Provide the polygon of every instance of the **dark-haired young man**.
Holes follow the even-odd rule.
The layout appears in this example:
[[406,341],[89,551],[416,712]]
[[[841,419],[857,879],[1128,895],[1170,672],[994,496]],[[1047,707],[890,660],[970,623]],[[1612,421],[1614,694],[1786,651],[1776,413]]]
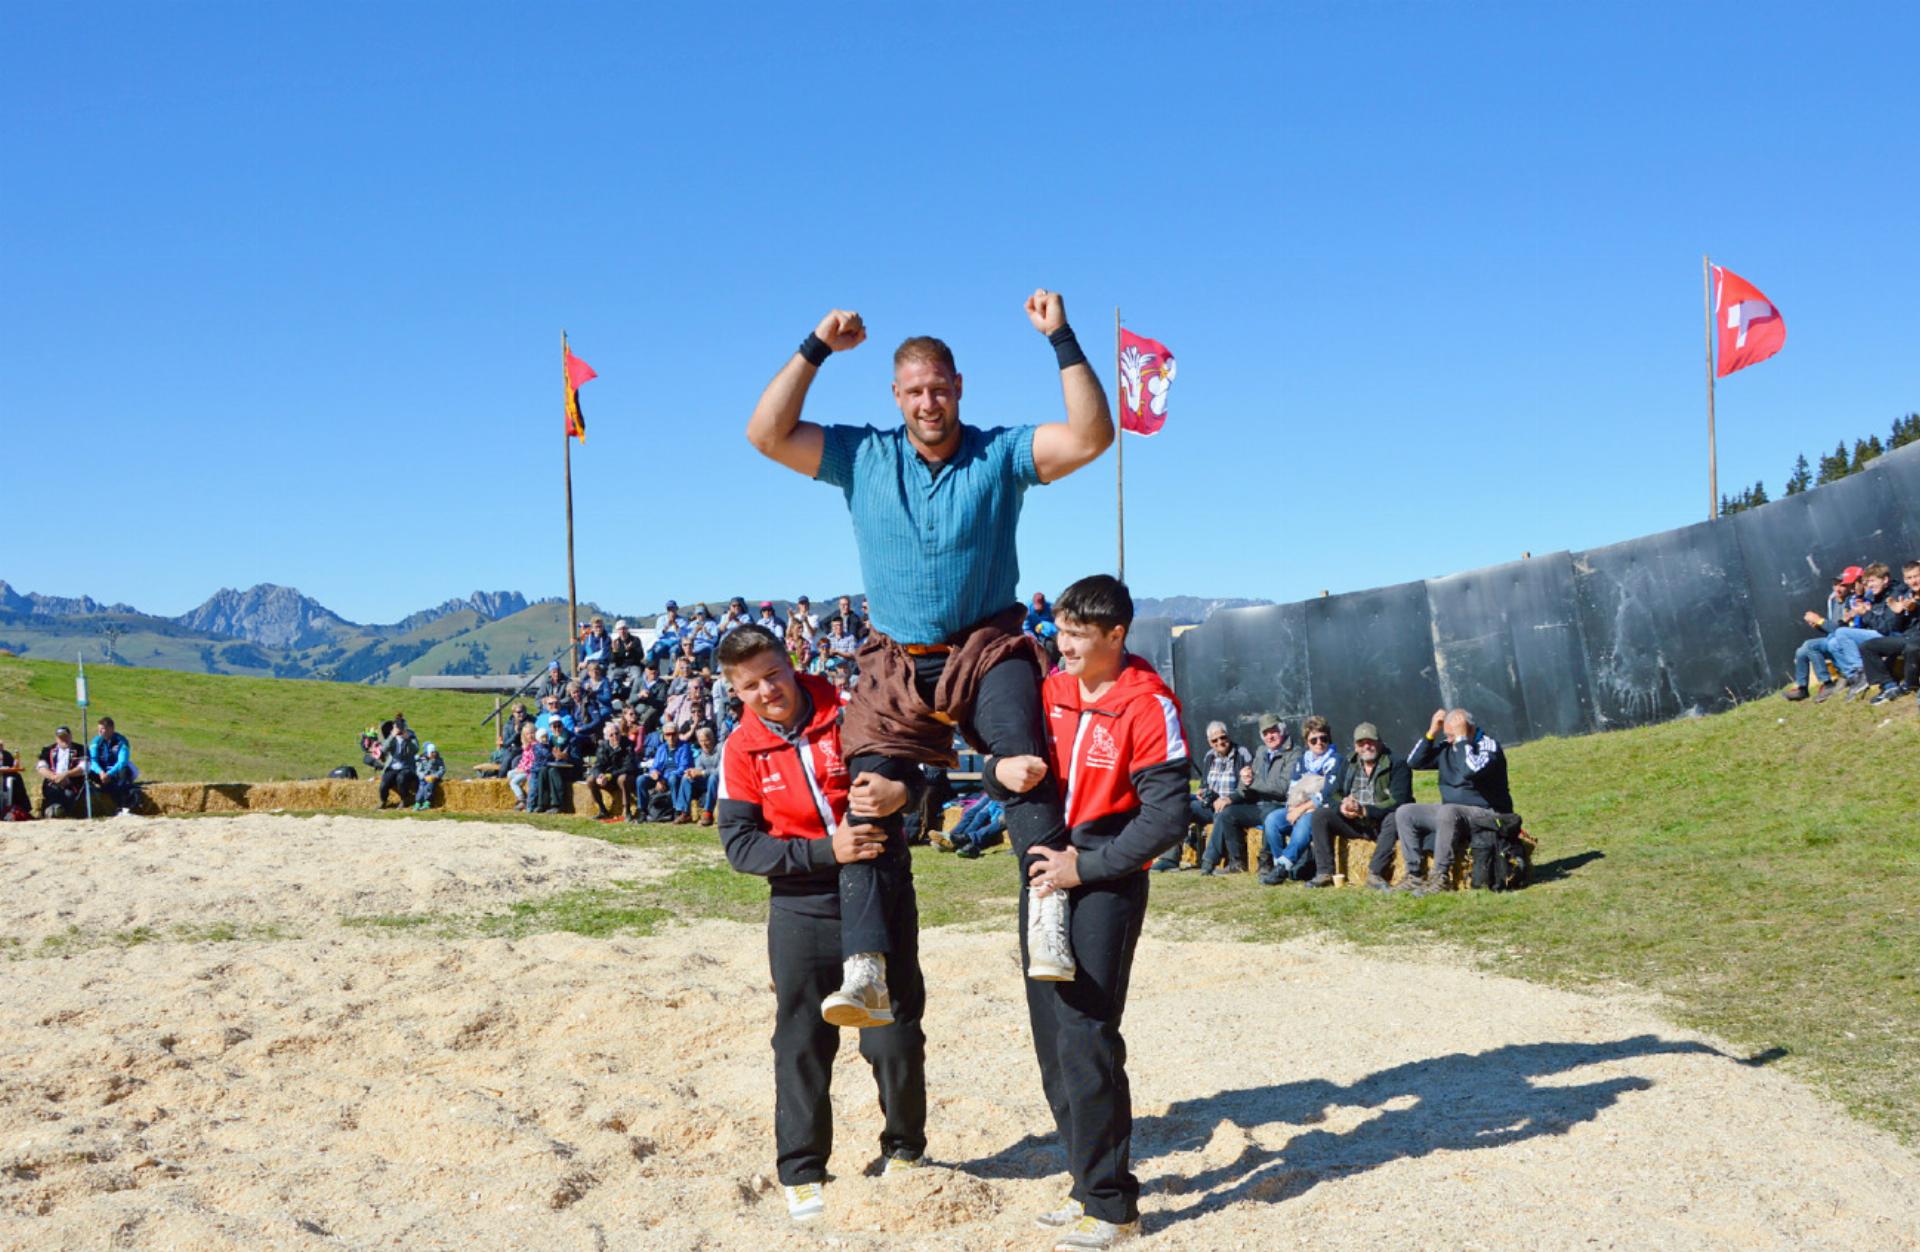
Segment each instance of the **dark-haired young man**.
[[1076,581],[1053,605],[1064,671],[1046,678],[1043,691],[1053,776],[1066,779],[1065,813],[1071,841],[1066,849],[1037,848],[1030,875],[1038,891],[1070,896],[1071,943],[1079,964],[1072,982],[1027,982],[1029,1016],[1045,1092],[1074,1182],[1066,1206],[1039,1219],[1044,1226],[1062,1228],[1055,1249],[1102,1249],[1137,1233],[1139,1183],[1130,1168],[1132,1109],[1121,1027],[1133,959],[1148,901],[1148,863],[1180,842],[1186,827],[1189,763],[1178,701],[1151,664],[1125,650],[1134,607],[1126,585],[1104,574]]
[[[800,420],[807,392],[829,355],[857,348],[867,336],[859,313],[831,310],[764,390],[746,430],[755,449],[784,466],[840,489],[847,500],[871,612],[871,631],[856,657],[861,680],[847,709],[843,735],[856,772],[888,759],[952,767],[954,728],[990,757],[986,788],[1006,805],[1007,827],[1025,873],[1036,846],[1065,847],[1056,781],[1036,775],[1044,768],[1038,689],[1045,654],[1021,630],[1015,536],[1025,491],[1063,477],[1098,457],[1114,439],[1105,390],[1073,336],[1060,293],[1039,290],[1024,304],[1028,319],[1056,350],[1067,421],[983,430],[960,422],[962,379],[948,345],[928,335],[908,339],[895,351],[892,395],[904,424],[888,430],[842,425],[824,427]],[[1050,896],[1030,907],[1029,978],[1072,978],[1064,904]],[[898,818],[882,824],[897,836]]]
[[[1902,571],[1904,590],[1887,597],[1880,611],[1886,616],[1881,625],[1882,635],[1862,645],[1863,660],[1869,681],[1881,685],[1881,692],[1873,698],[1873,704],[1882,704],[1920,688],[1920,560],[1906,562]],[[1889,664],[1896,657],[1902,657],[1902,678],[1897,684],[1893,680]]]
[[[873,821],[904,809],[911,795],[905,783],[864,773],[851,780],[840,744],[840,707],[825,679],[795,673],[781,640],[751,624],[723,638],[716,655],[748,713],[722,749],[718,810],[720,840],[734,870],[769,878],[768,955],[777,1000],[774,1036],[778,1170],[792,1218],[802,1221],[820,1216],[832,1133],[830,1081],[841,1025],[864,1027],[858,1044],[875,1075],[884,1121],[880,1142],[888,1173],[918,1165],[925,1150],[924,985],[917,958],[917,906],[909,863]],[[871,869],[895,854],[906,870],[880,891]]]

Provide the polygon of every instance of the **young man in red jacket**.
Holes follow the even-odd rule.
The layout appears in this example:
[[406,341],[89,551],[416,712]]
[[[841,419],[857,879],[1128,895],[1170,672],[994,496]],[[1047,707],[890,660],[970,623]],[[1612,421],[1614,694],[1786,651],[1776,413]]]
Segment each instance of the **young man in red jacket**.
[[1026,982],[1029,1016],[1046,1094],[1074,1182],[1065,1208],[1039,1218],[1041,1225],[1060,1229],[1055,1249],[1104,1249],[1138,1233],[1138,1181],[1130,1169],[1131,1097],[1120,1030],[1135,949],[1149,899],[1147,865],[1183,839],[1187,817],[1189,763],[1178,701],[1151,664],[1125,651],[1134,605],[1124,583],[1097,574],[1067,587],[1053,605],[1064,672],[1047,677],[1042,688],[1052,775],[1063,781],[1070,846],[1061,852],[1039,847],[1029,876],[1040,891],[1067,893],[1076,974],[1071,982]]
[[720,839],[734,870],[769,878],[768,955],[777,1000],[774,1032],[777,1166],[791,1216],[801,1222],[824,1213],[823,1187],[832,1143],[830,1081],[841,1025],[864,1027],[858,1045],[874,1072],[884,1119],[880,1145],[888,1174],[919,1164],[925,1150],[924,983],[917,959],[917,904],[905,846],[891,848],[876,821],[905,807],[912,795],[908,783],[867,773],[850,780],[840,742],[841,707],[827,679],[796,673],[780,640],[752,624],[729,633],[715,652],[747,714],[724,744],[717,807]]

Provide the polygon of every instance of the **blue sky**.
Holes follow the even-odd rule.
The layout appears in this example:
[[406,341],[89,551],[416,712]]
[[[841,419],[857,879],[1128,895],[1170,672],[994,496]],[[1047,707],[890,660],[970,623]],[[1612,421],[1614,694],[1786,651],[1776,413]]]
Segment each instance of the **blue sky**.
[[[602,374],[584,390],[591,441],[574,455],[581,597],[644,611],[668,596],[832,594],[859,581],[840,497],[756,456],[741,431],[760,387],[827,307],[862,310],[874,340],[823,371],[809,417],[890,424],[888,347],[910,333],[940,333],[960,355],[967,421],[989,426],[1059,416],[1057,370],[1019,305],[1036,285],[1061,290],[1093,358],[1110,363],[1113,308],[1181,363],[1165,433],[1128,444],[1129,577],[1137,593],[1307,597],[1617,540],[1701,519],[1705,508],[1701,253],[1752,279],[1785,313],[1787,349],[1719,387],[1721,485],[1780,484],[1790,464],[1920,407],[1920,353],[1913,350],[1920,118],[1910,62],[1920,31],[1912,6],[1170,5],[771,6],[223,5],[10,5],[0,12],[0,451],[15,538],[0,574],[18,587],[183,612],[220,585],[286,582],[356,620],[385,620],[477,587],[564,594],[558,332]],[[1022,589],[1051,588],[1113,563],[1112,455],[1029,497],[1021,533]]]

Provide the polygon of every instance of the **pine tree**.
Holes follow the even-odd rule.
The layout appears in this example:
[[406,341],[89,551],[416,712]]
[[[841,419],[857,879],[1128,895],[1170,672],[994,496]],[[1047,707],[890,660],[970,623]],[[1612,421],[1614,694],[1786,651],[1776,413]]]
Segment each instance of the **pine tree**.
[[1720,495],[1719,516],[1728,516],[1741,511],[1741,506],[1738,501],[1723,493]]
[[1884,451],[1876,434],[1869,440],[1856,440],[1852,454],[1849,472],[1857,472]]
[[1786,482],[1785,494],[1789,496],[1805,492],[1811,486],[1812,476],[1809,464],[1804,454],[1800,454],[1796,460],[1793,471]]
[[1748,507],[1756,507],[1770,502],[1763,481],[1756,481],[1748,495]]
[[1823,485],[1840,479],[1850,472],[1849,459],[1844,441],[1837,443],[1834,453],[1820,458],[1816,485]]
[[1920,441],[1920,413],[1910,413],[1904,417],[1896,419],[1893,425],[1890,439],[1887,445],[1888,450],[1901,447],[1909,443]]

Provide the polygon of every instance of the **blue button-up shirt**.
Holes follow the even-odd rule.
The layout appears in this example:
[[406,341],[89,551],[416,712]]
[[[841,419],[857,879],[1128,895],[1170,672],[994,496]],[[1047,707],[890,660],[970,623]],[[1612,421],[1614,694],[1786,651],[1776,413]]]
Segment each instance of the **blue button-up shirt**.
[[902,425],[888,430],[834,424],[826,427],[818,480],[841,488],[847,500],[874,627],[901,643],[938,643],[1016,603],[1019,573],[1015,537],[1025,489],[1041,483],[1032,454],[1034,426],[983,429],[962,425],[960,447],[948,461],[933,467],[921,459]]

